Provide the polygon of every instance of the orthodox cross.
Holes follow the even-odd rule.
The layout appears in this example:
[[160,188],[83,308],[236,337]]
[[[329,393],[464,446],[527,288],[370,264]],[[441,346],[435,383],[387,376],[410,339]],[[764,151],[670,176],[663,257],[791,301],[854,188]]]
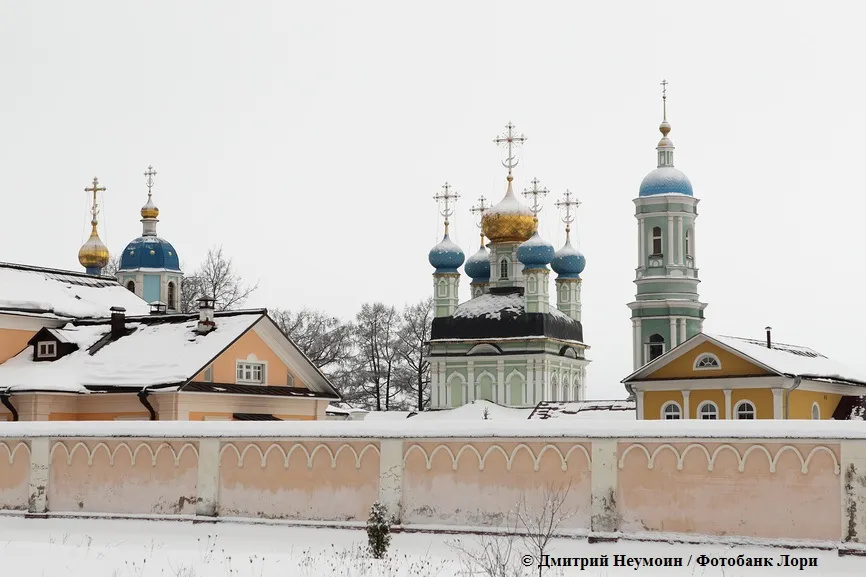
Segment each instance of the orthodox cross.
[[540,184],[537,178],[535,178],[531,181],[532,187],[524,190],[522,194],[528,198],[532,197],[530,210],[536,215],[542,210],[541,200],[540,197],[543,197],[550,193],[546,187],[540,188],[537,186]]
[[456,202],[460,195],[456,191],[452,191],[451,187],[447,181],[442,187],[442,191],[434,195],[434,199],[440,204],[440,215],[444,217],[445,235],[448,235],[449,222],[449,218],[454,212],[453,208],[451,205],[452,202]]
[[144,174],[147,178],[146,184],[148,188],[148,196],[150,197],[152,193],[152,187],[154,183],[153,180],[153,176],[157,176],[157,172],[153,168],[151,164],[147,170]]
[[509,122],[506,126],[506,132],[493,140],[495,144],[504,145],[507,149],[507,159],[501,163],[508,169],[508,176],[511,177],[512,170],[520,161],[516,158],[513,152],[513,146],[521,145],[528,139],[522,134],[518,136],[514,132],[515,126]]
[[668,83],[664,78],[660,84],[662,87],[663,109],[663,119],[666,120],[666,87]]
[[572,198],[572,193],[567,189],[563,196],[563,198],[554,204],[565,212],[561,220],[566,224],[566,234],[567,236],[566,240],[568,241],[570,237],[571,224],[575,219],[575,215],[572,210],[575,209],[582,203],[576,198]]
[[92,187],[83,189],[87,192],[93,192],[92,219],[92,224],[95,225],[97,224],[96,220],[98,211],[97,208],[97,200],[96,198],[97,192],[103,192],[107,189],[104,187],[99,187],[99,185],[97,177],[94,177]]
[[[476,225],[478,228],[482,228],[482,219],[484,211],[488,209],[491,205],[487,203],[487,199],[482,195],[478,198],[478,203],[470,208],[470,212],[477,216],[478,218]],[[482,231],[481,236],[481,242],[483,246],[484,235]]]

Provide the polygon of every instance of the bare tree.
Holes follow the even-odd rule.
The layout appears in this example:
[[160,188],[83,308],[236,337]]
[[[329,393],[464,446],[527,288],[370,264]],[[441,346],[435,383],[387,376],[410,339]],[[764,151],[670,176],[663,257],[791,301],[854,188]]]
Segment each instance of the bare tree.
[[202,284],[199,278],[194,275],[184,275],[180,282],[179,311],[183,313],[194,313],[197,309],[197,299],[201,297],[203,293],[202,288]]
[[503,535],[480,535],[475,537],[472,545],[465,545],[460,539],[447,544],[455,551],[462,569],[460,574],[470,577],[477,575],[481,575],[485,577],[521,577],[527,573],[519,557],[517,527],[510,527]]
[[238,309],[258,287],[258,281],[252,286],[244,284],[234,268],[232,259],[224,254],[222,246],[209,249],[205,261],[193,276],[197,279],[200,294],[204,294],[215,299],[215,308],[218,311]]
[[350,353],[352,334],[352,325],[344,322],[337,317],[329,315],[323,311],[304,308],[297,312],[281,309],[273,309],[272,315],[276,323],[310,359],[316,366],[326,372],[336,371]]
[[542,575],[542,562],[548,553],[550,543],[564,522],[574,514],[565,507],[571,485],[570,481],[564,485],[547,484],[543,489],[541,507],[531,507],[527,505],[525,494],[521,495],[517,510],[517,519],[523,530],[522,535],[525,547],[538,565],[538,576]]
[[412,392],[418,411],[423,411],[430,401],[430,365],[428,357],[428,351],[433,312],[433,302],[431,297],[412,305],[407,306],[403,311],[398,332],[398,353],[402,361],[400,369],[402,386],[408,392]]
[[104,266],[101,273],[103,277],[104,276],[116,277],[118,271],[120,267],[121,258],[122,254],[120,253],[110,256],[109,260],[105,267]]
[[394,381],[396,365],[398,359],[397,344],[398,315],[394,307],[387,307],[381,303],[365,303],[356,317],[356,325],[354,333],[354,339],[357,355],[357,381],[353,383],[355,391],[350,397],[354,397],[368,407],[378,411],[391,409],[393,400],[399,393]]

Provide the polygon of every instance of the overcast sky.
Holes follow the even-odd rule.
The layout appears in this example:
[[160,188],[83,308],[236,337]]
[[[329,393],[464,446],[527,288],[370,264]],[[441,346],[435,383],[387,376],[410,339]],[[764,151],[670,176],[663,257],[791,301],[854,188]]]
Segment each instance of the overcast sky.
[[[211,246],[222,244],[244,276],[261,284],[249,306],[321,308],[348,319],[367,300],[403,305],[431,294],[432,279],[427,254],[443,230],[432,196],[447,179],[461,194],[452,235],[469,256],[477,249],[477,231],[468,209],[481,193],[497,202],[505,192],[505,173],[492,140],[510,120],[528,137],[514,178],[519,191],[535,176],[551,190],[539,229],[558,249],[565,236],[552,202],[568,187],[581,199],[577,234],[588,264],[583,275],[583,322],[589,357],[588,390],[590,398],[623,397],[620,380],[631,372],[631,324],[626,303],[634,299],[637,231],[633,201],[642,177],[654,167],[661,109],[659,81],[666,77],[676,165],[689,176],[700,201],[695,240],[708,332],[762,338],[764,325],[773,325],[775,340],[812,347],[851,365],[862,364],[863,217],[866,99],[862,3],[820,2],[447,2],[193,2],[27,2],[0,0],[0,171],[6,210],[0,230],[0,260],[79,270],[77,252],[89,229],[87,187],[94,175],[108,188],[99,233],[114,254],[141,232],[138,211],[146,199],[143,171],[152,163],[158,172],[153,198],[161,211],[158,233],[174,244],[188,271],[195,269]],[[468,278],[463,277],[461,294],[468,299]]]

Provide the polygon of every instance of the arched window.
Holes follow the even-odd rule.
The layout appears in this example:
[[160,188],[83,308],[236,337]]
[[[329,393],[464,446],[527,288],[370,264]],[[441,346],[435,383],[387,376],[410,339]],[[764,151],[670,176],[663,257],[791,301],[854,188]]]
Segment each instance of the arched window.
[[735,406],[734,411],[734,418],[740,420],[752,420],[756,419],[756,409],[753,403],[747,400],[743,400],[738,402]]
[[167,288],[167,308],[172,310],[176,310],[176,293],[175,286],[174,282],[169,282]]
[[716,404],[711,401],[705,401],[699,405],[698,410],[698,415],[699,419],[704,420],[718,420],[718,408]]
[[664,354],[664,346],[665,340],[660,334],[652,334],[648,340],[648,362],[653,360]]
[[657,255],[662,255],[662,229],[659,227],[653,227],[652,232],[652,254]]
[[721,363],[717,356],[711,353],[704,353],[696,356],[693,366],[693,370],[721,370]]
[[812,420],[820,420],[820,408],[817,402],[814,402],[812,406],[811,412],[811,416]]
[[504,258],[500,260],[500,279],[507,279],[509,275],[508,274],[508,260]]
[[665,403],[662,407],[661,412],[661,418],[664,420],[678,420],[682,418],[682,412],[679,404],[673,401]]
[[131,280],[127,282],[126,287],[129,291],[134,293],[135,291],[135,282]]

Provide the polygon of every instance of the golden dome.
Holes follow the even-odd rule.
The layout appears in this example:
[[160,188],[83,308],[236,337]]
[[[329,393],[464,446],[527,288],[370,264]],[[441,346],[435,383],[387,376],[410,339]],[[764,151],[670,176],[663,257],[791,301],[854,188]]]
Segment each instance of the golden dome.
[[109,251],[99,238],[95,221],[89,238],[80,249],[78,255],[80,264],[86,268],[103,268],[109,263]]
[[153,202],[150,194],[149,193],[147,202],[141,209],[140,213],[143,218],[157,218],[159,214],[159,210]]
[[482,219],[482,232],[492,243],[503,242],[525,242],[537,231],[537,219],[530,209],[518,201],[512,190],[512,177],[508,176],[508,190],[502,201],[484,212]]

